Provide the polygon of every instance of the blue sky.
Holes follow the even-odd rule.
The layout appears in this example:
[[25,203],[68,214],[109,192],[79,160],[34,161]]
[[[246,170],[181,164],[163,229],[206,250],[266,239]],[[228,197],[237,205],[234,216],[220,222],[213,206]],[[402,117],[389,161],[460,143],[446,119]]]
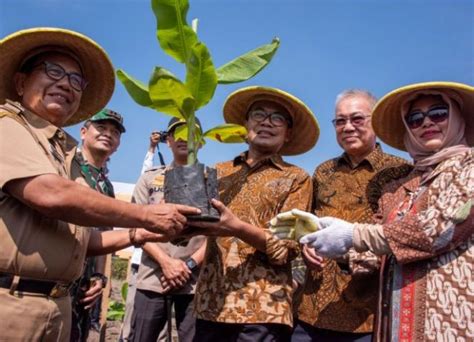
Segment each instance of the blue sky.
[[[321,126],[321,136],[315,148],[305,154],[286,159],[312,173],[318,164],[341,153],[331,122],[336,94],[347,88],[366,88],[379,97],[400,86],[416,82],[442,80],[474,84],[474,0],[391,1],[353,0],[190,0],[189,23],[194,17],[199,19],[198,36],[210,49],[215,66],[219,66],[240,55],[262,44],[269,43],[275,35],[281,39],[281,46],[270,65],[253,79],[240,84],[219,86],[211,103],[197,113],[205,129],[212,127],[223,122],[222,107],[226,97],[233,91],[243,86],[262,85],[281,88],[299,97],[313,110]],[[163,66],[180,77],[184,77],[184,68],[160,50],[155,35],[156,22],[149,0],[0,0],[0,37],[21,29],[39,26],[61,27],[76,30],[91,37],[104,47],[116,67],[147,83],[154,66]],[[121,83],[117,81],[114,95],[108,107],[124,114],[127,131],[123,136],[120,148],[112,158],[110,166],[112,180],[133,183],[139,174],[150,131],[165,129],[169,117],[139,106],[129,97]],[[208,142],[199,155],[200,160],[209,165],[232,158],[247,147],[243,144],[227,145]],[[67,129],[75,138],[79,136],[79,125]],[[405,154],[384,146],[385,151],[407,157]],[[162,146],[166,161],[171,160],[167,148]]]

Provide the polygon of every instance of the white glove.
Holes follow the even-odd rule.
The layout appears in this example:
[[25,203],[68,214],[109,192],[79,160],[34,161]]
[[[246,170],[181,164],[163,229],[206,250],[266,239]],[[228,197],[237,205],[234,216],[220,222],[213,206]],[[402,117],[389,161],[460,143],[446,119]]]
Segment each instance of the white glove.
[[306,234],[316,231],[318,228],[318,218],[313,214],[297,209],[293,209],[293,210],[279,214],[270,221],[270,230],[274,235],[280,239],[293,239],[297,241]]
[[315,249],[318,254],[324,257],[332,258],[336,258],[346,254],[353,245],[353,236],[354,224],[348,222],[334,217],[325,217],[321,218],[317,218],[321,230],[304,236],[300,239],[300,243],[305,244]]

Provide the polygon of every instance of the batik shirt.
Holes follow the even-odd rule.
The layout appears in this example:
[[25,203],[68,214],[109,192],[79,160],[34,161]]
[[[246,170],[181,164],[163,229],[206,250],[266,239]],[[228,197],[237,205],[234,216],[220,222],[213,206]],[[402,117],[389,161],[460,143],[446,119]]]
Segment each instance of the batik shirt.
[[[303,292],[298,310],[298,318],[303,321],[318,328],[344,332],[367,333],[372,331],[377,298],[378,274],[381,259],[369,252],[356,253],[352,248],[343,259],[336,261],[327,259],[322,271],[307,271]],[[339,157],[328,161],[317,167],[313,176],[313,194],[314,212],[318,217],[331,216],[340,218],[352,222],[362,222],[369,223],[373,222],[373,216],[377,211],[377,204],[383,185],[389,181],[406,175],[411,169],[405,160],[382,152],[381,146],[377,145],[375,150],[356,166],[352,166],[349,158],[345,153]]]
[[383,232],[394,255],[384,261],[383,298],[379,312],[378,341],[474,341],[474,284],[473,275],[474,253],[474,159],[472,150],[446,160],[439,164],[433,171],[414,172],[404,179],[393,183],[388,186],[380,202],[380,218],[383,223]]
[[309,175],[301,169],[285,162],[277,154],[250,167],[246,162],[246,154],[242,154],[233,160],[217,165],[220,199],[234,214],[244,221],[266,230],[266,253],[262,252],[235,237],[225,237],[209,238],[204,262],[201,271],[195,296],[195,307],[197,318],[217,322],[254,324],[259,323],[275,323],[292,325],[292,290],[291,261],[298,253],[298,244],[294,241],[277,239],[267,231],[269,221],[279,213],[296,208],[306,211],[310,209],[312,184]]

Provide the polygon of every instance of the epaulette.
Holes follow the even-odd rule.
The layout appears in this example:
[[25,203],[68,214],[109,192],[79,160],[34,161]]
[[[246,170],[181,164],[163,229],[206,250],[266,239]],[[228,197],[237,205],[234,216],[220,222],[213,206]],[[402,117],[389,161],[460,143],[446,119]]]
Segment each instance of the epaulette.
[[23,120],[20,118],[19,114],[23,112],[23,108],[20,104],[20,103],[7,100],[7,102],[1,105],[0,106],[0,118],[7,117],[8,117],[12,118],[21,123],[24,124]]
[[48,157],[51,158],[47,148],[42,144],[37,136],[33,131],[29,125],[28,125],[24,116],[19,114],[23,113],[24,109],[19,102],[12,101],[7,99],[3,105],[0,105],[0,119],[4,117],[9,117],[13,119],[19,123],[27,129],[27,130],[32,136],[36,142],[43,150]]
[[153,171],[162,170],[166,168],[166,166],[153,166],[153,167],[144,171],[144,173],[153,172]]

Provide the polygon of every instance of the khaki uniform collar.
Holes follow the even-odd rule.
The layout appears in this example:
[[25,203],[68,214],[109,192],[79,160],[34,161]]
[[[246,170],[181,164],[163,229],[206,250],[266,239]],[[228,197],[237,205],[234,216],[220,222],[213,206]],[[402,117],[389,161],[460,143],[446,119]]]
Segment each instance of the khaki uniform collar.
[[48,139],[57,138],[60,143],[68,150],[77,145],[77,141],[70,135],[62,129],[52,124],[48,121],[37,115],[31,111],[22,106],[21,104],[7,100],[7,102],[12,103],[16,106],[21,108],[24,116],[28,123],[36,130],[40,132]]
[[[255,165],[251,168],[253,169],[258,167],[262,165],[268,164],[273,166],[282,171],[286,164],[285,163],[282,158],[280,154],[275,154],[273,155],[268,157],[260,161]],[[234,166],[244,163],[248,165],[246,161],[248,156],[248,151],[245,151],[234,158],[233,163]]]
[[345,151],[341,156],[337,158],[337,165],[345,164],[354,169],[358,168],[360,166],[364,163],[367,163],[374,171],[383,168],[384,164],[384,154],[381,147],[379,143],[376,143],[375,149],[371,152],[357,165],[353,168],[349,157]]

